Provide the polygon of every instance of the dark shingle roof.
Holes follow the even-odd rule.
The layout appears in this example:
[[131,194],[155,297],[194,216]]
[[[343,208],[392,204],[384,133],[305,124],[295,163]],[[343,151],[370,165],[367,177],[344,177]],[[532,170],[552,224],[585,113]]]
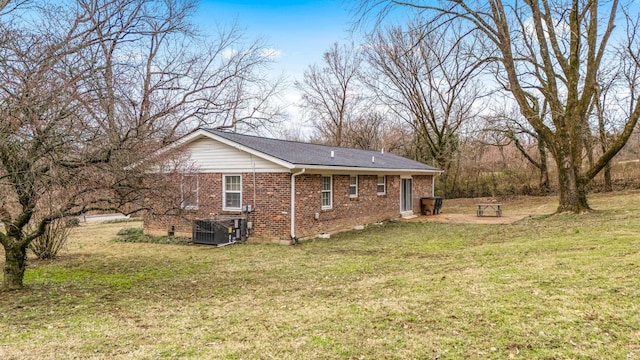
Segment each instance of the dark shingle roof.
[[[202,129],[215,135],[268,155],[295,165],[306,165],[329,166],[384,169],[434,171],[440,170],[425,164],[386,152],[339,147],[259,137],[226,132],[209,129]],[[331,158],[331,151],[335,153]],[[373,157],[376,162],[371,162]]]

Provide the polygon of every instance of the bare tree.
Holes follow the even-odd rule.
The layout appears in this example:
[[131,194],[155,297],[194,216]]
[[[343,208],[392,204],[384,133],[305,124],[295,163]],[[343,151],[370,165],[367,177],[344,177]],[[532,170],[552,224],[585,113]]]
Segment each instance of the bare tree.
[[[445,32],[436,32],[419,23],[411,23],[406,30],[397,26],[387,31],[381,31],[372,36],[365,51],[367,60],[370,64],[366,82],[376,95],[379,102],[412,127],[416,140],[417,160],[433,162],[447,174],[450,169],[459,140],[459,133],[463,126],[478,114],[480,106],[477,100],[481,97],[480,88],[475,77],[479,67],[469,55],[477,50],[473,41],[452,43],[449,35]],[[446,193],[451,184],[446,181],[446,175],[442,175]]]
[[[560,195],[558,211],[582,212],[589,209],[585,187],[626,144],[640,116],[640,105],[636,91],[639,77],[630,76],[625,93],[630,94],[624,101],[629,105],[628,118],[617,130],[605,152],[589,166],[583,168],[584,136],[593,102],[598,93],[598,77],[604,64],[628,65],[627,74],[633,74],[639,65],[638,8],[631,2],[622,5],[619,1],[576,0],[568,1],[541,0],[505,3],[501,0],[477,1],[447,1],[437,2],[392,0],[388,1],[365,1],[361,3],[361,14],[372,14],[377,11],[381,17],[396,6],[410,7],[420,12],[425,22],[438,26],[448,26],[452,23],[460,23],[469,30],[458,33],[461,38],[470,33],[480,34],[495,53],[480,61],[493,61],[497,81],[512,94],[522,114],[540,137],[547,145],[557,164]],[[541,117],[541,100],[548,104],[550,117]],[[616,22],[623,25],[617,27],[623,33],[614,37]]]
[[[547,148],[543,139],[536,133],[522,116],[516,108],[508,108],[498,111],[494,109],[494,113],[486,118],[486,126],[484,131],[499,134],[498,139],[490,144],[492,145],[502,147],[513,145],[518,151],[527,161],[531,165],[538,170],[538,190],[540,194],[547,194],[551,192],[549,180],[549,173],[547,153]],[[546,106],[543,106],[541,111],[546,112]]]
[[[606,152],[609,146],[609,132],[607,128],[610,122],[606,120],[609,117],[614,117],[607,105],[609,101],[609,93],[612,83],[610,82],[605,84],[599,84],[596,95],[592,104],[595,109],[594,113],[597,123],[597,139],[600,145],[600,149],[602,153]],[[611,171],[611,165],[609,161],[604,167],[603,172],[604,181],[603,190],[608,192],[613,190]],[[592,166],[594,162],[593,146],[589,144],[596,141],[591,135],[591,132],[590,130],[585,138],[588,155],[589,163]]]
[[[254,107],[234,119],[248,125],[255,119],[250,115],[269,109],[267,101],[252,102],[255,97],[243,95],[265,88],[251,84],[264,84],[257,74],[267,62],[258,43],[243,48],[237,28],[221,32],[214,41],[199,36],[187,21],[195,9],[193,2],[174,0],[79,0],[73,3],[48,3],[26,10],[35,12],[33,22],[13,21],[19,10],[12,12],[0,22],[0,120],[0,220],[5,225],[0,231],[0,242],[6,251],[2,290],[21,289],[26,265],[26,250],[31,242],[43,234],[53,221],[95,210],[131,213],[145,208],[147,198],[163,198],[162,193],[173,186],[150,176],[147,170],[156,166],[152,155],[163,145],[196,125],[225,126],[226,114],[231,111],[241,112],[248,102]],[[256,120],[263,123],[274,119],[265,113]]]
[[345,145],[356,148],[376,150],[399,153],[402,151],[402,145],[405,140],[404,134],[401,129],[402,125],[391,116],[380,112],[369,111],[362,113],[350,122],[344,132],[346,139]]
[[[605,154],[618,136],[618,129],[623,128],[626,121],[632,116],[638,97],[637,82],[640,77],[637,54],[629,57],[625,54],[630,48],[620,48],[616,51],[620,54],[621,63],[605,63],[599,74],[594,98],[589,113],[591,117],[589,130],[585,136],[585,145],[590,166],[594,165],[596,146],[600,154]],[[604,183],[603,191],[613,191],[611,168],[611,163],[607,162],[602,170]],[[630,39],[634,38],[637,31],[638,23],[632,23],[628,29],[628,44],[633,43]]]
[[362,107],[364,98],[358,80],[360,69],[362,65],[362,56],[359,50],[353,44],[341,46],[335,43],[330,49],[324,53],[322,66],[312,65],[305,71],[303,81],[295,81],[295,85],[302,93],[302,100],[301,105],[323,139],[333,145],[342,146],[347,146],[345,132],[350,123],[365,109]]
[[0,0],[0,16],[8,13],[22,7],[27,3],[30,1],[28,0]]
[[[81,55],[85,67],[94,69],[86,86],[97,94],[98,102],[86,104],[91,116],[112,125],[133,122],[134,128],[150,126],[162,127],[167,133],[166,139],[171,140],[174,134],[183,133],[197,125],[219,128],[248,129],[266,126],[280,119],[281,111],[269,101],[279,92],[280,82],[270,83],[261,75],[271,60],[262,41],[255,41],[243,47],[242,33],[235,24],[228,28],[220,28],[214,38],[199,35],[187,20],[196,9],[194,1],[167,0],[150,2],[135,0],[106,1],[78,0],[84,11],[94,14],[89,26],[93,26],[98,42],[82,49]],[[119,136],[136,136],[130,132]],[[116,18],[110,9],[120,13]],[[101,6],[96,12],[95,5]]]

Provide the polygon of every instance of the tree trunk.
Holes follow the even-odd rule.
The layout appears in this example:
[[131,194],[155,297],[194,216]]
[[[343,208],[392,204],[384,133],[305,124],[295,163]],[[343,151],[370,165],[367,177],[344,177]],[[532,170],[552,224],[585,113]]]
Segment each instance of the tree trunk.
[[538,151],[540,159],[538,168],[539,170],[539,188],[540,194],[545,195],[551,192],[549,180],[549,176],[546,147],[544,139],[538,134],[537,139]]
[[2,291],[17,290],[23,288],[23,280],[26,267],[26,253],[27,247],[18,245],[5,246],[5,256],[4,277],[2,285]]
[[540,169],[538,191],[540,195],[546,195],[550,193],[551,193],[551,189],[549,181],[549,175],[547,170],[545,169]]
[[580,180],[578,172],[575,168],[570,156],[566,155],[558,158],[558,166],[559,190],[560,194],[559,199],[559,205],[556,213],[568,212],[581,213],[590,210],[587,200],[585,185]]
[[611,167],[610,163],[607,163],[604,168],[604,191],[607,192],[611,192],[613,191],[612,182],[611,171]]

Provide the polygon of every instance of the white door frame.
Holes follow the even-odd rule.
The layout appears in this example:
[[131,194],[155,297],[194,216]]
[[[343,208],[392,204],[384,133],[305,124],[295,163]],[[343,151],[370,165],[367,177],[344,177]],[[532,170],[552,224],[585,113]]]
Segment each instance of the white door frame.
[[[400,181],[400,213],[403,215],[413,215],[413,191],[412,176],[401,176]],[[409,185],[409,198],[408,196],[409,203],[407,204],[405,200],[407,200],[405,192],[405,180],[410,180],[406,183]]]

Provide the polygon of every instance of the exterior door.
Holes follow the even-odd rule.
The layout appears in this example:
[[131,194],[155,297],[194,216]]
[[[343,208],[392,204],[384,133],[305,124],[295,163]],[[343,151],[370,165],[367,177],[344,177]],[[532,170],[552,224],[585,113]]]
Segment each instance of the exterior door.
[[400,203],[400,212],[413,212],[412,195],[412,178],[401,178],[401,185],[400,194],[401,198]]

